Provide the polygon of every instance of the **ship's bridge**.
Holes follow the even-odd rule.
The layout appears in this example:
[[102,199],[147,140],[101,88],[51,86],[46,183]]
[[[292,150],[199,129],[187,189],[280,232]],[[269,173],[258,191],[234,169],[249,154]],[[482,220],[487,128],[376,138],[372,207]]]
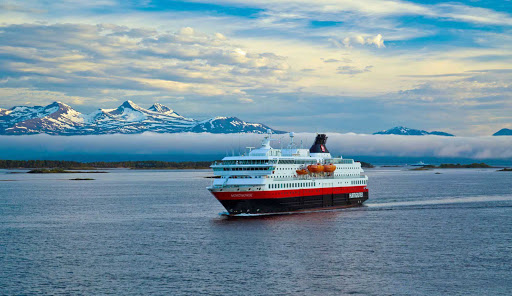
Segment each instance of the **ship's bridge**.
[[280,149],[273,149],[270,144],[270,142],[274,139],[271,139],[271,133],[268,133],[264,138],[262,142],[262,144],[260,148],[250,151],[249,154],[250,157],[273,156],[281,156],[282,154]]

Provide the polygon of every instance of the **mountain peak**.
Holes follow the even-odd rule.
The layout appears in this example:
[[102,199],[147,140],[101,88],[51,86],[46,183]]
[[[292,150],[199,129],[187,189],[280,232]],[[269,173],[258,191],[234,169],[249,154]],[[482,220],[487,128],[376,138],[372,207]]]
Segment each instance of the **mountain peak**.
[[412,135],[419,136],[428,135],[449,136],[454,136],[454,135],[444,132],[438,131],[434,131],[430,132],[423,130],[413,129],[402,126],[398,126],[387,130],[385,130],[374,133],[374,135]]
[[138,110],[143,109],[132,101],[130,100],[128,100],[124,102],[123,103],[120,107],[129,108],[129,109]]
[[258,123],[252,123],[243,121],[236,117],[230,117],[218,116],[200,122],[194,127],[190,130],[193,132],[202,133],[202,132],[215,133],[255,133],[262,134],[266,133],[269,129],[273,131],[273,133],[280,134],[285,132],[277,130],[272,129],[264,124]]
[[60,108],[71,109],[73,109],[70,106],[60,101],[55,101],[50,104],[46,106],[46,108],[57,107],[60,109]]
[[174,110],[166,106],[159,103],[154,103],[148,110],[156,112],[165,113],[173,113],[174,111]]
[[494,136],[512,136],[512,129],[504,128],[502,129],[497,132],[492,135]]

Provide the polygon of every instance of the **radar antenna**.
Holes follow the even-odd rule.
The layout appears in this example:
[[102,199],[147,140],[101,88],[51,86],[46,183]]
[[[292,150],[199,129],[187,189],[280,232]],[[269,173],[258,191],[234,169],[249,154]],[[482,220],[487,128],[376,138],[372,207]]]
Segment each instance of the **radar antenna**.
[[289,149],[293,149],[295,145],[294,142],[294,136],[295,136],[293,132],[290,132],[289,134],[290,140],[290,144],[288,146]]

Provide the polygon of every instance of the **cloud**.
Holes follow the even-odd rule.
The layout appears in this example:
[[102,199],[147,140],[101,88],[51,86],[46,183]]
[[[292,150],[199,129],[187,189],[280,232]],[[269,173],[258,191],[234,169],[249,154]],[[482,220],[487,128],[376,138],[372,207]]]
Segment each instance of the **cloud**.
[[378,35],[372,38],[368,38],[367,37],[366,44],[372,44],[376,46],[377,48],[381,48],[385,47],[384,42],[384,41],[381,34],[378,34]]
[[289,80],[289,67],[285,58],[269,52],[255,52],[231,43],[221,34],[208,35],[197,31],[190,27],[184,27],[176,33],[106,24],[95,25],[69,24],[41,25],[40,24],[6,25],[0,31],[0,61],[3,69],[0,75],[0,88],[28,88],[40,91],[50,89],[54,92],[61,92],[66,96],[97,97],[109,89],[141,90],[165,92],[166,95],[195,95],[208,96],[232,94],[234,89],[275,87]]
[[341,66],[337,68],[337,72],[338,74],[351,75],[355,75],[363,73],[371,72],[371,69],[374,67],[370,65],[363,68],[357,68],[353,66]]
[[[486,8],[472,6],[455,3],[442,3],[430,5],[424,5],[408,1],[394,0],[383,1],[379,0],[366,0],[362,1],[342,0],[320,0],[312,2],[305,0],[288,0],[278,1],[256,0],[251,2],[252,7],[260,7],[276,14],[279,12],[285,12],[297,19],[303,18],[307,15],[310,19],[321,18],[323,22],[332,21],[339,21],[339,16],[350,15],[354,15],[358,17],[382,19],[387,17],[412,15],[423,16],[431,18],[441,18],[454,20],[467,23],[488,24],[499,24],[508,25],[512,24],[512,18],[509,14]],[[215,2],[218,3],[247,5],[246,1],[238,0],[224,0]]]
[[341,60],[335,59],[331,59],[333,58],[324,60],[325,63],[334,63],[341,62]]
[[349,48],[353,46],[354,43],[360,45],[373,45],[378,48],[383,48],[385,47],[384,42],[384,40],[381,34],[379,34],[373,37],[368,37],[366,38],[361,35],[360,35],[353,37],[346,37],[341,41],[344,46]]
[[[93,160],[117,160],[160,159],[167,160],[218,159],[234,151],[243,151],[245,147],[259,147],[262,135],[244,134],[240,135],[204,134],[160,134],[146,133],[137,135],[76,136],[64,137],[43,135],[21,136],[0,136],[0,151],[4,159],[54,159]],[[367,135],[359,134],[344,134],[330,133],[327,145],[333,155],[417,157],[467,158],[478,159],[507,159],[512,158],[512,137],[456,137],[422,136]],[[296,133],[296,143],[303,142],[306,147],[312,144],[315,134],[305,133]],[[277,141],[272,145],[279,147],[280,143],[286,145],[289,141],[286,135],[276,136]]]

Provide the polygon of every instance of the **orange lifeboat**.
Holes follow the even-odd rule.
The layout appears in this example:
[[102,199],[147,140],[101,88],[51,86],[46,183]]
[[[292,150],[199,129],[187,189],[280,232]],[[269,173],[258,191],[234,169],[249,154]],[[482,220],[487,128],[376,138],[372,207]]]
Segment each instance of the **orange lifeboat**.
[[304,175],[308,174],[307,170],[305,169],[298,169],[300,170],[296,170],[297,175]]
[[310,172],[315,173],[319,173],[324,171],[324,169],[323,165],[319,164],[312,164],[314,165],[310,165],[307,167]]
[[331,173],[335,171],[336,170],[336,166],[332,164],[326,164],[328,165],[324,165],[323,168],[325,172]]

